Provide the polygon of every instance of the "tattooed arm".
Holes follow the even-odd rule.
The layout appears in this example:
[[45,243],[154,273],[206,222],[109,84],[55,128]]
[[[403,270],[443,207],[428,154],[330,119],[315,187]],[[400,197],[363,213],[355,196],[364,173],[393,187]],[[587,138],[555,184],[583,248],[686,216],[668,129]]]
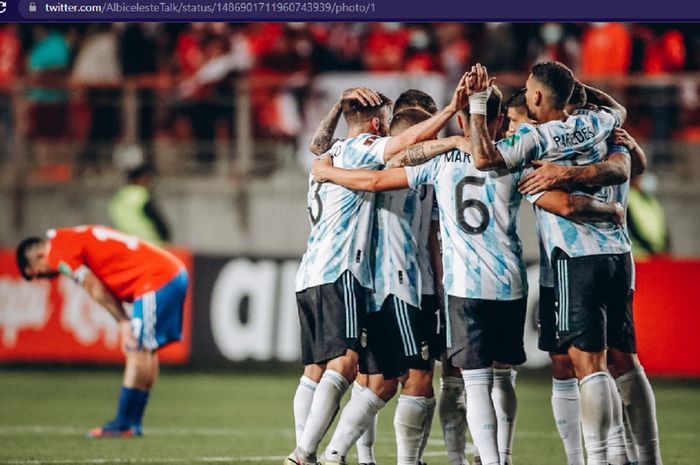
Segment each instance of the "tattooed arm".
[[570,193],[558,190],[552,190],[545,193],[535,201],[535,205],[549,212],[573,221],[588,222],[596,222],[607,221],[620,225],[624,222],[625,214],[625,209],[617,202],[612,202],[608,203],[599,201],[588,195],[574,193]]
[[373,106],[381,104],[381,99],[375,91],[366,87],[357,87],[359,88],[348,89],[344,91],[339,99],[333,106],[317,128],[309,146],[309,150],[316,155],[319,156],[328,151],[337,139],[332,138],[342,113],[342,100],[355,99],[365,106]]
[[599,89],[583,84],[586,92],[587,102],[597,106],[604,106],[609,108],[616,112],[619,118],[619,124],[623,125],[626,119],[627,113],[626,108],[619,103],[609,95]]
[[442,139],[426,141],[413,145],[405,149],[387,163],[387,168],[392,168],[404,166],[414,166],[425,162],[441,154],[455,149],[459,147],[459,143],[463,137],[459,136],[453,136]]

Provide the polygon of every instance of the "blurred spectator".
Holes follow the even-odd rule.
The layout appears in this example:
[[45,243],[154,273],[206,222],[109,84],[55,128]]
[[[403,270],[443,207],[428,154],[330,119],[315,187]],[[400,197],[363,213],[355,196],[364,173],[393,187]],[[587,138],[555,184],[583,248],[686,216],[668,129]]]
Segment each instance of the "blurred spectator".
[[447,76],[448,82],[457,83],[465,71],[468,64],[471,64],[473,56],[473,49],[472,44],[467,37],[466,25],[461,23],[445,23],[436,29],[436,39],[440,54],[441,66]]
[[21,44],[19,40],[17,26],[13,24],[0,25],[0,162],[11,156],[12,152],[14,122],[12,100],[12,87],[17,81],[21,72],[21,63],[22,51]]
[[577,73],[579,66],[580,46],[578,40],[572,33],[572,31],[566,29],[565,25],[561,23],[543,23],[539,30],[539,35],[532,38],[530,42],[530,47],[531,63],[535,63],[549,61],[558,61],[565,64]]
[[497,22],[485,23],[481,41],[484,46],[478,48],[481,51],[479,60],[485,65],[490,72],[496,72],[509,71],[517,68],[516,57],[516,43],[511,23]]
[[402,27],[401,23],[392,23],[376,23],[371,25],[368,33],[365,39],[364,54],[363,55],[365,68],[369,71],[377,72],[384,71],[404,71],[407,48],[409,44],[410,37],[406,28]]
[[109,204],[109,214],[112,222],[116,228],[128,234],[133,235],[150,242],[159,245],[170,240],[170,234],[169,229],[154,201],[152,191],[154,184],[155,171],[148,165],[143,165],[129,171],[127,177],[129,183],[114,195]]
[[325,23],[309,24],[309,30],[314,42],[314,49],[312,53],[312,60],[315,72],[336,71],[360,71],[363,65],[362,60],[362,49],[361,38],[362,32],[367,26],[363,23],[343,23],[337,24]]
[[75,61],[72,76],[74,81],[87,86],[86,97],[91,116],[90,127],[85,148],[82,154],[79,167],[82,171],[88,168],[99,169],[102,161],[110,158],[114,143],[121,130],[121,81],[122,75],[120,63],[118,56],[118,39],[113,27],[110,23],[97,23],[90,26]]
[[631,182],[628,204],[627,222],[633,246],[633,254],[636,259],[644,259],[652,256],[670,253],[670,238],[667,221],[662,207],[656,197],[657,183],[655,175],[649,173],[642,176],[634,177]]
[[430,30],[426,25],[413,25],[408,28],[409,34],[409,40],[408,47],[406,51],[407,55],[405,69],[408,72],[435,72],[440,71],[440,66],[437,60],[437,50],[435,42]]
[[581,42],[581,72],[585,79],[615,75],[625,75],[629,71],[632,51],[632,38],[627,26],[621,23],[591,23],[589,28],[584,31]]
[[39,24],[33,28],[34,44],[30,50],[27,64],[29,89],[27,98],[30,103],[28,132],[31,139],[43,140],[60,138],[66,136],[69,128],[69,119],[65,117],[67,113],[69,94],[65,87],[70,59],[70,51],[66,40],[63,34],[52,26]]

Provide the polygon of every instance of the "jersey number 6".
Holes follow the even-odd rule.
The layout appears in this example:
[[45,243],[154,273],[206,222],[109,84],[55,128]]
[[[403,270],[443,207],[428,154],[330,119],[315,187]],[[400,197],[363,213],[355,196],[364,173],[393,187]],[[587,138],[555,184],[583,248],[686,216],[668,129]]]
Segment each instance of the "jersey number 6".
[[[472,176],[466,176],[457,184],[455,194],[455,208],[457,215],[457,220],[460,227],[463,231],[470,235],[481,234],[487,229],[490,219],[490,214],[486,206],[482,201],[475,199],[464,199],[464,195],[463,190],[466,185],[484,186],[485,182],[484,178]],[[473,208],[479,211],[481,215],[481,222],[475,226],[468,224],[465,218],[466,209]]]

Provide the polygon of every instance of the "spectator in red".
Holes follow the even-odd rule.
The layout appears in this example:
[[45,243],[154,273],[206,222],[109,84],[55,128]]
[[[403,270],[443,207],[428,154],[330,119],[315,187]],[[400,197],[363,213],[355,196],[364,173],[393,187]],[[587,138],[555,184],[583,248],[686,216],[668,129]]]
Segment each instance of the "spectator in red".
[[436,58],[437,56],[434,39],[429,29],[424,25],[409,26],[409,41],[407,51],[407,56],[405,70],[409,72],[435,72],[440,70],[439,64]]
[[406,53],[410,38],[408,30],[403,27],[401,23],[376,23],[371,25],[368,33],[365,39],[364,56],[364,60],[365,68],[369,71],[379,72],[394,71],[403,71],[405,66]]
[[632,43],[631,35],[625,23],[593,23],[583,33],[581,44],[581,73],[586,78],[616,75],[624,75],[628,73],[631,61]]

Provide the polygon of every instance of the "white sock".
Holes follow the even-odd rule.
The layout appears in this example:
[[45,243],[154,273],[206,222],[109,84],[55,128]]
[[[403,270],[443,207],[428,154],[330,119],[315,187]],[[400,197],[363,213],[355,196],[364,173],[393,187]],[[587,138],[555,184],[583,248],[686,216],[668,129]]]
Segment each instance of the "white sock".
[[435,398],[434,397],[427,399],[426,409],[427,407],[426,417],[423,425],[423,429],[421,443],[419,449],[418,456],[418,460],[422,462],[424,452],[428,442],[432,425],[436,404]]
[[623,404],[623,422],[625,430],[625,438],[626,442],[627,454],[628,458],[631,463],[635,464],[639,461],[636,443],[634,436],[631,429],[630,424],[629,417],[625,410]]
[[342,397],[349,387],[348,381],[338,372],[331,370],[326,370],[316,388],[303,432],[297,446],[297,454],[305,461],[315,462],[317,449],[319,444],[337,412]]
[[[375,414],[374,418],[369,421],[366,428],[356,443],[356,446],[359,464],[367,464],[376,462],[374,454],[374,446],[376,431],[376,427],[378,415]],[[360,392],[366,388],[355,382],[352,389],[352,397],[358,396]]]
[[497,420],[491,396],[491,392],[493,384],[493,368],[484,368],[483,369],[463,370],[462,373],[465,384],[467,411],[467,418],[472,438],[478,451],[483,465],[500,465],[497,437]]
[[462,378],[448,377],[442,377],[440,381],[439,414],[439,418],[448,457],[448,461],[450,465],[463,465],[465,462],[465,452],[466,432],[467,422],[466,418],[465,395],[464,381]]
[[313,398],[314,393],[318,384],[314,381],[306,376],[302,376],[299,381],[299,384],[296,391],[293,402],[293,407],[295,427],[296,441],[297,445],[299,443],[309,412]]
[[610,427],[612,412],[612,403],[608,375],[603,372],[597,372],[587,376],[580,380],[581,412],[581,421],[585,447],[587,455],[587,465],[607,465],[607,439]]
[[434,399],[429,399],[425,397],[411,396],[401,394],[398,399],[397,407],[395,413],[394,420],[397,448],[397,465],[416,465],[418,461],[420,448],[422,442],[424,426],[426,419],[430,403],[432,403],[434,409]]
[[640,366],[620,376],[616,381],[625,411],[629,417],[630,425],[637,446],[639,465],[663,465],[660,453],[656,415],[655,396],[644,371]]
[[617,386],[612,377],[608,376],[611,394],[612,408],[611,424],[608,436],[608,463],[611,465],[625,465],[628,461],[625,438],[621,399],[618,391]]
[[552,393],[551,402],[556,426],[563,444],[567,458],[567,465],[584,465],[584,458],[582,442],[581,423],[580,396],[578,382],[576,378],[562,380],[556,379],[552,379]]
[[350,399],[344,408],[332,437],[325,451],[325,456],[328,460],[336,461],[341,457],[345,457],[352,446],[360,437],[369,424],[374,418],[379,410],[384,407],[385,402],[377,396],[371,390],[366,388],[360,391]]
[[515,426],[517,410],[517,399],[515,389],[515,381],[517,373],[514,369],[494,369],[493,387],[491,396],[497,419],[497,435],[498,447],[501,465],[511,465],[512,461],[512,448]]

